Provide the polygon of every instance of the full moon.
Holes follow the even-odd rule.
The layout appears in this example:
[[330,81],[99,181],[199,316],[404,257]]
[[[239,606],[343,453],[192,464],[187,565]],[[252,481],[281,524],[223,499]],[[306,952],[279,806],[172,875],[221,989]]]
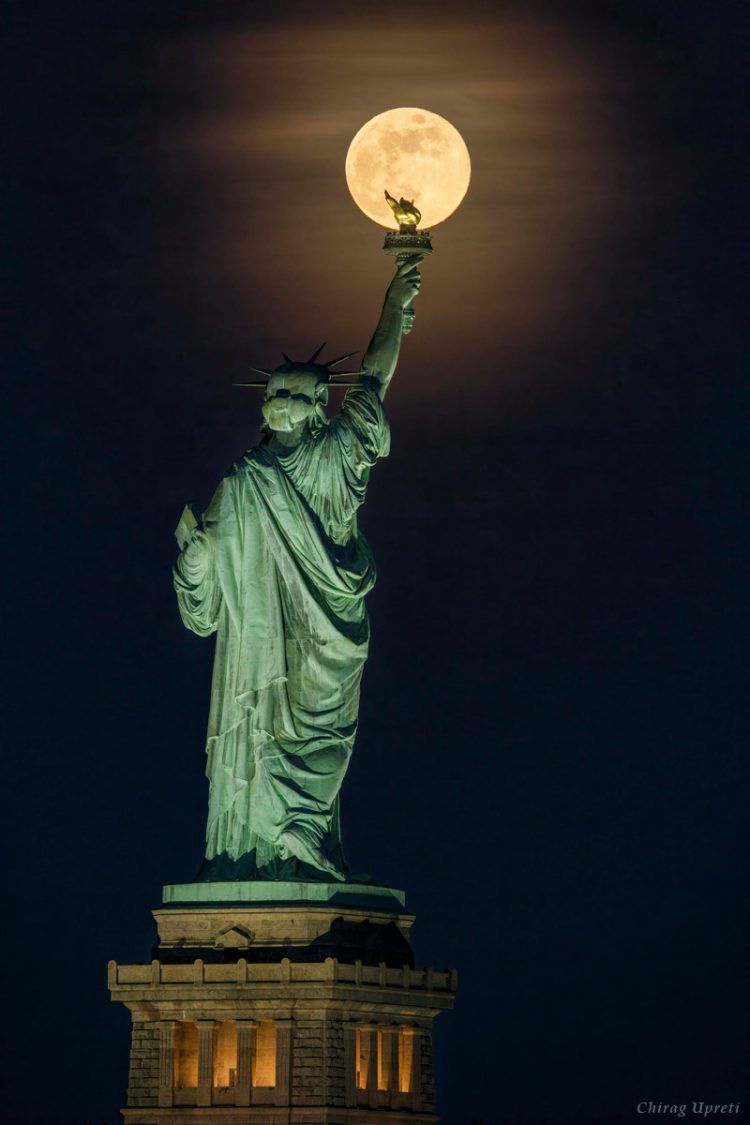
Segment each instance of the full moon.
[[414,203],[421,213],[420,228],[426,230],[442,222],[458,207],[468,188],[471,172],[469,153],[461,135],[446,119],[427,110],[411,107],[388,110],[369,120],[357,133],[349,146],[345,166],[347,185],[356,203],[367,216],[381,226],[393,229],[397,224],[384,196],[385,189],[397,199],[404,197]]

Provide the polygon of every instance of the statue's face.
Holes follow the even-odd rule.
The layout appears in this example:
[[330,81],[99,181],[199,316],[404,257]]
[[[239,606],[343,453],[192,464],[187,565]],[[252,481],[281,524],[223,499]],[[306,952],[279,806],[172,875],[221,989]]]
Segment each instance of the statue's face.
[[263,417],[269,429],[274,432],[288,433],[292,431],[301,423],[313,416],[316,400],[320,393],[317,381],[312,374],[291,372],[284,374],[273,374],[268,381],[262,408]]

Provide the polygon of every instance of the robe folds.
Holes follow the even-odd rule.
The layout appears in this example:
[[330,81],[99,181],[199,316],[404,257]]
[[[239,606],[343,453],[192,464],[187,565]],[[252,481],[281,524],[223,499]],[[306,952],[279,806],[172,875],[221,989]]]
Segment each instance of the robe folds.
[[206,750],[210,794],[203,879],[296,878],[342,879],[347,873],[340,841],[338,796],[356,735],[360,681],[368,649],[369,629],[364,599],[376,579],[371,550],[358,530],[356,514],[365,497],[370,467],[389,451],[389,431],[375,383],[367,378],[348,391],[339,413],[329,422],[309,429],[293,449],[272,441],[248,451],[225,477],[175,565],[174,580],[182,621],[201,637],[217,633]]

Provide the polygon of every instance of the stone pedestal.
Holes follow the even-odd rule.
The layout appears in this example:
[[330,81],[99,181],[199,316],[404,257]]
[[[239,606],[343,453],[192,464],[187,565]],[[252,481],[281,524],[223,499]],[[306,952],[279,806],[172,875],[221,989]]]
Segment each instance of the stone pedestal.
[[154,912],[159,938],[150,964],[128,965],[109,962],[111,998],[128,1006],[133,1022],[128,1106],[122,1112],[127,1125],[256,1123],[260,1125],[349,1125],[379,1122],[436,1122],[431,1061],[431,1020],[454,1004],[456,973],[415,969],[409,938],[413,917],[405,911],[403,893],[391,889],[350,884],[207,883],[165,887],[163,905]]

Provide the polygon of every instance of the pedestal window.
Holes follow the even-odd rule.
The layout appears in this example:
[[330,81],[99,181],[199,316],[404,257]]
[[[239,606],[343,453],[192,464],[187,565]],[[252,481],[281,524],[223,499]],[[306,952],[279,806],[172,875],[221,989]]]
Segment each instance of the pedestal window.
[[367,1090],[368,1082],[373,1064],[371,1034],[368,1028],[357,1028],[356,1033],[356,1086],[358,1090]]
[[272,1088],[276,1086],[277,1066],[277,1037],[276,1028],[272,1022],[261,1021],[258,1025],[256,1030],[252,1085],[258,1088]]
[[411,1093],[414,1088],[414,1056],[415,1036],[409,1031],[401,1030],[398,1035],[398,1075],[397,1090],[402,1093]]
[[[160,1105],[190,1106],[217,1105],[286,1104],[284,1098],[288,1096],[288,1065],[280,1067],[277,1028],[272,1021],[233,1020],[227,1021],[168,1022],[161,1027],[164,1077],[161,1081]],[[288,1040],[288,1029],[283,1029]]]
[[237,1028],[235,1022],[224,1022],[218,1024],[215,1034],[213,1066],[213,1087],[228,1089],[237,1086],[238,1044]]
[[187,1022],[175,1023],[174,1029],[173,1048],[173,1065],[174,1069],[173,1080],[174,1088],[181,1090],[187,1088],[196,1089],[198,1084],[198,1031],[195,1023]]
[[353,1056],[347,1062],[353,1072],[352,1098],[348,1104],[372,1107],[419,1108],[419,1045],[418,1030],[408,1027],[362,1025],[351,1033]]
[[378,1091],[389,1090],[392,1084],[392,1032],[379,1030],[376,1032]]

